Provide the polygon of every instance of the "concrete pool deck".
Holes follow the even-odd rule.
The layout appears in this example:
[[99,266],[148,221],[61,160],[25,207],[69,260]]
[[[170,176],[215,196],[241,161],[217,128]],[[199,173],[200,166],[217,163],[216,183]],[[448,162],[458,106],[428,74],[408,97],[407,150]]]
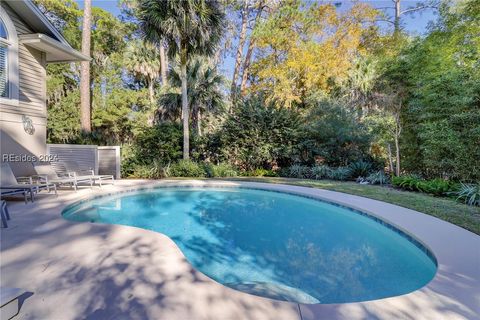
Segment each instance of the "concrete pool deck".
[[[1,229],[0,274],[1,286],[24,288],[28,293],[17,319],[132,319],[167,319],[171,320],[218,319],[226,320],[235,319],[332,319],[466,319],[471,320],[480,319],[480,237],[461,228],[438,219],[409,209],[361,197],[325,190],[293,186],[246,182],[233,182],[213,180],[164,180],[160,181],[120,180],[113,186],[83,188],[77,192],[61,190],[58,197],[39,194],[36,203],[8,202],[11,218],[8,229]],[[243,186],[294,193],[346,205],[379,217],[406,232],[413,235],[434,253],[438,262],[438,271],[433,280],[423,288],[405,295],[360,303],[306,305],[272,300],[251,295],[228,288],[212,280],[191,266],[172,240],[159,233],[127,226],[69,222],[61,217],[61,212],[67,205],[92,196],[149,187],[150,186]]]

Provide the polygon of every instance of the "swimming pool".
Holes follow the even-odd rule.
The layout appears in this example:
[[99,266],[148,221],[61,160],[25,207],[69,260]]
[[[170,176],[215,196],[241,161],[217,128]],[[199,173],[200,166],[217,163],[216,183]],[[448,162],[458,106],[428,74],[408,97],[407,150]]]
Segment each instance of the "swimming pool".
[[193,266],[211,278],[229,287],[252,294],[282,300],[303,303],[339,303],[365,301],[400,295],[419,289],[432,279],[436,271],[436,264],[432,255],[417,241],[368,216],[352,210],[321,201],[284,193],[242,188],[195,188],[179,187],[150,189],[99,198],[79,203],[66,209],[63,214],[66,219],[133,226],[160,232],[168,236],[176,243]]

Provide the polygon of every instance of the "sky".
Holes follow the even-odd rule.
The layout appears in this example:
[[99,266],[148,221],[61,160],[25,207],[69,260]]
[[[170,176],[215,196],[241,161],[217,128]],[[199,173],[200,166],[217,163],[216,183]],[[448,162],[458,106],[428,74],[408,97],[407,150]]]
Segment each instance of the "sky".
[[[429,22],[434,21],[436,16],[432,9],[427,9],[402,17],[402,22],[404,25],[406,31],[413,35],[421,35],[426,33]],[[92,0],[92,6],[99,7],[111,13],[117,17],[120,13],[117,0]],[[392,0],[362,0],[359,2],[368,3],[377,8],[388,7],[392,7]],[[224,74],[229,77],[233,71],[233,65],[234,61],[233,57],[226,57],[221,68]],[[329,2],[336,3],[341,2],[342,4],[339,8],[339,10],[348,10],[352,4],[352,0],[333,0]],[[406,9],[417,4],[424,1],[414,0],[402,0],[402,10]],[[76,0],[80,7],[83,8],[83,0]],[[382,23],[382,27],[388,27],[390,24],[386,23]],[[389,13],[393,13],[393,7]],[[314,0],[306,0],[310,2]]]

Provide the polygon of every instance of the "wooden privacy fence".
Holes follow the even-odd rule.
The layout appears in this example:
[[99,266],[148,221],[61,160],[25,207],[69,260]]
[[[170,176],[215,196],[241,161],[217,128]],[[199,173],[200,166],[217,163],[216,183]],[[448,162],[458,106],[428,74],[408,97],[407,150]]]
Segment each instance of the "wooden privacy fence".
[[[64,144],[47,144],[47,153],[55,156],[57,162],[68,161],[76,161],[82,169],[89,169],[94,170],[95,174],[109,174],[114,175],[116,179],[121,179],[120,168],[120,146],[106,146],[86,145]],[[57,167],[55,168],[60,171],[63,169],[59,165],[52,161],[52,165]]]

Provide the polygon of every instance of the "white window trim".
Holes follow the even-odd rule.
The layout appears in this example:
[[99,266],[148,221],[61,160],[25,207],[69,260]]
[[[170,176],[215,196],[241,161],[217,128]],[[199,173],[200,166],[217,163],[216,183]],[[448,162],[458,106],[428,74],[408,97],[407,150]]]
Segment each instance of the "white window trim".
[[8,37],[7,41],[2,40],[2,44],[3,43],[7,44],[8,48],[7,52],[8,64],[8,73],[7,77],[9,85],[9,96],[6,98],[0,98],[0,104],[3,105],[19,106],[19,69],[18,46],[18,38],[15,26],[8,15],[4,9],[0,5],[0,17],[5,25],[7,32]]

